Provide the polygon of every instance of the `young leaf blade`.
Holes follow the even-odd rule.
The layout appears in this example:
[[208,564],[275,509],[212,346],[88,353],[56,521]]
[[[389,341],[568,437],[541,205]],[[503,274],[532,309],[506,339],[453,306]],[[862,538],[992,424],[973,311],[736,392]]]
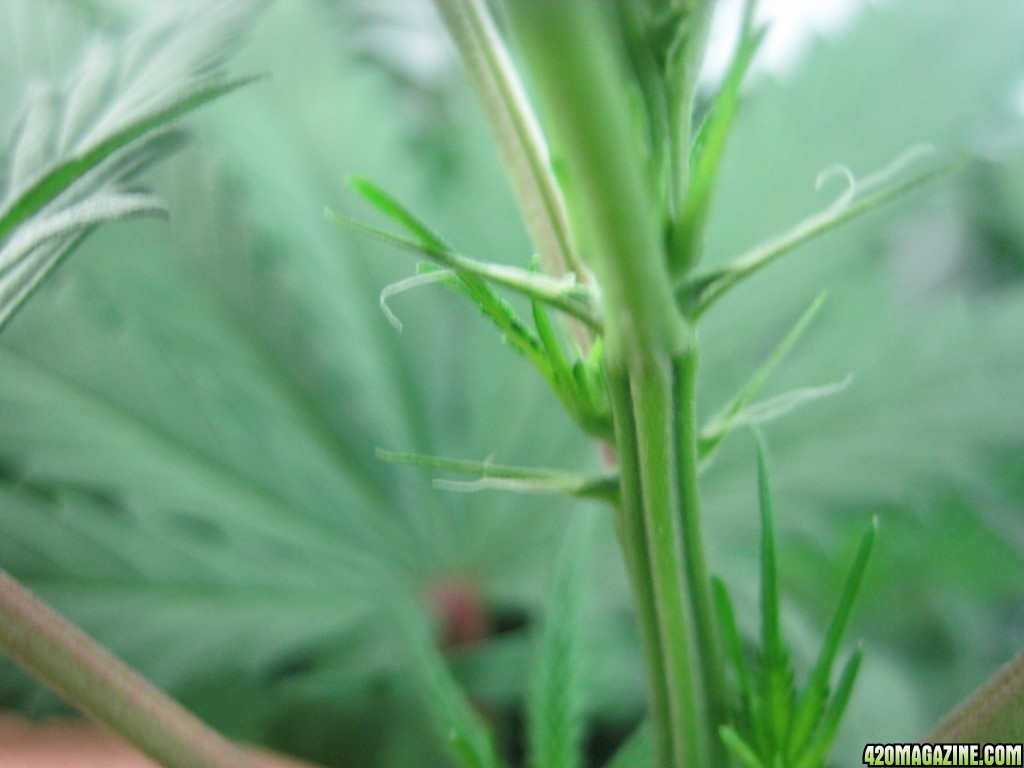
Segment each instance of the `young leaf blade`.
[[618,749],[604,768],[648,768],[652,763],[653,753],[649,723],[645,721],[640,724]]
[[751,745],[746,742],[734,729],[728,726],[721,726],[719,732],[720,737],[730,753],[746,768],[768,768]]
[[736,673],[742,704],[747,708],[743,714],[752,721],[759,719],[756,700],[756,692],[751,674],[743,652],[742,644],[735,619],[735,613],[727,587],[720,579],[714,579],[712,583],[716,609],[720,628],[726,653]]
[[793,716],[794,688],[793,676],[780,625],[780,605],[774,529],[774,517],[769,485],[764,445],[758,441],[758,483],[762,530],[761,545],[762,679],[762,709],[765,720],[760,732],[765,735],[770,750],[779,751],[785,743]]
[[438,234],[382,188],[366,178],[355,176],[347,177],[347,183],[377,209],[411,233],[425,249],[440,251],[452,251],[451,246]]
[[877,533],[877,518],[873,518],[862,537],[828,629],[822,649],[809,676],[807,684],[795,715],[789,741],[789,755],[799,754],[811,738],[822,716],[828,696],[832,668],[858,593],[863,580]]
[[436,733],[462,768],[499,768],[501,764],[492,735],[487,725],[473,707],[447,667],[439,647],[422,612],[406,596],[394,595],[394,617],[398,637],[407,655],[409,672],[434,723]]
[[740,103],[740,91],[747,72],[759,49],[766,30],[756,28],[753,19],[757,0],[745,0],[741,21],[739,40],[724,79],[708,116],[700,127],[691,150],[691,168],[686,198],[682,213],[674,223],[670,237],[671,257],[678,263],[687,261],[682,257],[687,253],[699,255],[719,167],[730,131]]
[[[466,291],[479,284],[490,291],[486,283],[492,283],[512,290],[534,301],[542,302],[567,314],[593,329],[599,329],[601,324],[594,307],[595,301],[591,289],[577,284],[571,274],[558,279],[509,266],[480,261],[460,254],[438,239],[435,243],[431,238],[438,237],[417,220],[408,226],[417,227],[413,232],[415,239],[403,237],[326,209],[325,214],[332,223],[372,237],[391,246],[424,255],[443,267],[455,270],[463,281],[468,281]],[[386,200],[394,202],[389,196]]]
[[701,460],[705,462],[740,421],[746,408],[778,365],[799,340],[823,305],[826,297],[825,293],[821,292],[772,352],[757,369],[737,395],[701,430],[698,444]]
[[583,593],[586,587],[591,534],[588,520],[579,519],[568,529],[545,606],[538,639],[527,709],[529,748],[529,767],[534,768],[579,768],[583,762],[583,737],[584,733],[586,661]]
[[858,646],[845,665],[840,675],[839,681],[828,705],[822,715],[814,738],[796,759],[795,768],[816,768],[823,763],[837,731],[852,692],[863,656],[863,648]]

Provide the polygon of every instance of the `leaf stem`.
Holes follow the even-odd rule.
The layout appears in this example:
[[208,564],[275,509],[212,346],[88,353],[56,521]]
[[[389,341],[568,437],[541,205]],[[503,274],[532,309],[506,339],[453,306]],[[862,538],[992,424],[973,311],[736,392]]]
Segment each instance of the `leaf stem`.
[[246,768],[250,763],[238,747],[210,728],[43,603],[0,568],[0,649],[78,708],[111,728],[165,768]]
[[900,198],[918,188],[950,174],[959,168],[962,160],[926,172],[899,184],[872,193],[858,200],[849,199],[849,192],[822,211],[809,217],[782,234],[742,254],[724,266],[708,272],[692,276],[678,287],[677,296],[683,305],[693,307],[698,318],[723,295],[744,279],[804,244],[859,216]]

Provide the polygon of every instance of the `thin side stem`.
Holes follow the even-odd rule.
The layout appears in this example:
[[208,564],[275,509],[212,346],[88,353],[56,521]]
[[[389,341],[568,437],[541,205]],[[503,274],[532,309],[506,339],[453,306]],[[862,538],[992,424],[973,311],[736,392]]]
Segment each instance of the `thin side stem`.
[[485,109],[485,115],[491,124],[525,223],[539,252],[546,271],[556,277],[572,271],[584,282],[587,274],[572,246],[567,227],[563,203],[548,162],[546,146],[519,79],[483,0],[435,0],[435,4],[458,50],[472,84]]
[[252,764],[237,746],[210,728],[43,603],[0,568],[0,649],[82,711],[108,726],[166,768],[246,768]]

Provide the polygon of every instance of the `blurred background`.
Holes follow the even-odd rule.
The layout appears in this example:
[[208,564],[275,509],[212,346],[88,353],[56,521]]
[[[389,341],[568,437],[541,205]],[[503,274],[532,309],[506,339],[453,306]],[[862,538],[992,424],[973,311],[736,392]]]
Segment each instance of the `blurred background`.
[[[389,629],[382,593],[396,589],[424,597],[455,671],[515,755],[521,744],[520,706],[535,614],[571,517],[592,516],[600,529],[588,593],[590,746],[596,765],[632,729],[644,707],[642,668],[624,575],[604,508],[542,497],[435,490],[430,472],[381,463],[374,448],[582,471],[599,467],[594,446],[578,434],[535,372],[459,297],[433,286],[391,299],[405,330],[398,335],[379,309],[380,290],[415,269],[409,257],[331,226],[322,208],[375,220],[342,183],[348,173],[377,180],[468,255],[524,266],[530,253],[484,123],[426,0],[279,0],[262,6],[230,69],[274,75],[195,116],[193,145],[147,178],[170,205],[171,222],[128,222],[96,232],[0,336],[0,564],[221,730],[331,766],[444,766]],[[801,3],[779,0],[762,9],[777,20],[731,136],[708,237],[708,263],[722,262],[828,205],[840,185],[815,191],[817,173],[838,162],[863,178],[916,144],[932,144],[940,158],[970,157],[957,174],[805,246],[725,298],[706,318],[700,397],[707,418],[727,402],[821,290],[830,298],[811,329],[769,383],[766,396],[852,378],[843,392],[811,404],[766,427],[779,529],[786,628],[803,671],[813,660],[857,538],[872,515],[881,517],[880,539],[849,635],[866,643],[866,661],[832,760],[836,766],[859,765],[864,743],[914,740],[1022,647],[1024,624],[1024,3],[961,0]],[[68,78],[91,37],[117,34],[164,3],[0,0],[0,116],[11,126],[33,77]],[[747,632],[756,631],[757,525],[753,440],[742,431],[730,437],[703,476],[711,568],[731,586]],[[0,658],[0,708],[40,717],[62,710],[57,699]],[[713,88],[738,5],[724,1],[705,80]]]

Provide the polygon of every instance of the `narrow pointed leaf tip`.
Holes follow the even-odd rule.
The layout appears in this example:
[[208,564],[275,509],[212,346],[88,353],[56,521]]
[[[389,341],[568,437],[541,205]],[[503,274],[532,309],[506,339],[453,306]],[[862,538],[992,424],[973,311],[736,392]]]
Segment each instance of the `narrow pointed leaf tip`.
[[[812,742],[814,735],[821,731],[823,720],[827,715],[826,705],[828,701],[833,667],[858,594],[860,590],[877,534],[878,520],[876,515],[871,520],[860,542],[828,629],[822,649],[810,674],[795,717],[789,741],[789,754],[794,756],[802,754]],[[847,684],[852,687],[853,679]]]
[[764,726],[767,741],[773,751],[781,751],[785,742],[793,715],[794,691],[793,674],[781,628],[781,613],[775,540],[774,513],[770,494],[767,461],[763,441],[758,435],[758,482],[762,532],[761,547],[762,672],[762,707],[767,719]]
[[781,361],[796,344],[824,304],[827,294],[822,291],[740,391],[700,432],[698,442],[699,453],[702,464],[706,464],[718,447],[735,428],[743,424],[756,425],[788,413],[808,401],[831,394],[842,388],[835,385],[797,390],[753,405],[749,404]]
[[492,283],[516,292],[532,300],[544,303],[580,321],[593,330],[600,330],[601,324],[597,311],[596,287],[577,283],[574,273],[554,277],[519,268],[477,260],[458,253],[439,235],[381,189],[360,179],[357,190],[376,207],[405,228],[414,238],[410,239],[340,214],[328,208],[324,208],[325,215],[332,223],[374,238],[391,246],[425,256],[443,267],[456,271],[467,283],[467,288],[478,293],[481,287],[473,282]]
[[706,118],[699,129],[691,151],[691,171],[685,203],[682,213],[673,224],[671,257],[678,276],[681,267],[691,268],[700,256],[703,233],[710,208],[719,168],[729,134],[740,104],[742,86],[768,29],[754,25],[757,0],[745,0],[740,26],[739,37],[732,59]]
[[369,180],[358,176],[348,176],[345,180],[348,185],[382,213],[396,222],[413,235],[422,246],[439,251],[451,251],[452,249],[442,237],[413,214],[393,197],[380,187]]
[[761,552],[761,613],[762,635],[758,675],[751,675],[746,666],[727,589],[721,582],[713,583],[718,619],[728,658],[736,673],[740,697],[736,720],[720,729],[720,737],[738,763],[749,768],[787,766],[794,768],[819,768],[827,755],[852,692],[863,653],[859,646],[847,661],[830,696],[832,669],[858,592],[862,583],[877,531],[877,517],[873,519],[862,537],[826,634],[823,646],[802,691],[796,689],[789,651],[782,636],[774,528],[774,513],[768,481],[768,470],[763,440],[757,435],[758,486],[762,523]]

